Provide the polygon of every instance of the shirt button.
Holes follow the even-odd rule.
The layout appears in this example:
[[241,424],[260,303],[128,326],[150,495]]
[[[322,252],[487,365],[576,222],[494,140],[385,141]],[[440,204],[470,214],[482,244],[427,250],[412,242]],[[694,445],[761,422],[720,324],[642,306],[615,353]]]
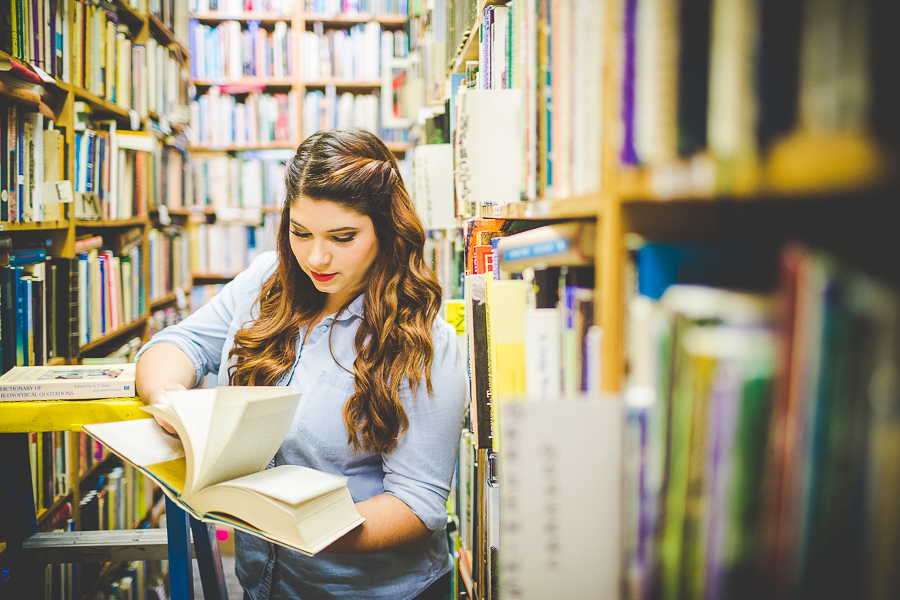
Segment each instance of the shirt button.
[[327,325],[322,325],[321,330],[324,331],[322,332],[327,331],[328,327]]

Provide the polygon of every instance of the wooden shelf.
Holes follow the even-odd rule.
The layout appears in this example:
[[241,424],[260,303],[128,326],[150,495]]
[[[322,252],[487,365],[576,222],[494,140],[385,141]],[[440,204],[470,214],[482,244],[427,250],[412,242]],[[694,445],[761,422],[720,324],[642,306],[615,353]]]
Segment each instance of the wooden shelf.
[[558,219],[597,218],[601,211],[601,199],[599,194],[588,196],[554,200],[523,201],[522,202],[482,207],[481,218],[524,219]]
[[125,119],[130,117],[128,110],[117,105],[79,86],[73,84],[71,88],[77,100],[87,102],[93,110],[112,114]]
[[6,232],[46,230],[46,231],[59,230],[66,230],[69,226],[69,221],[55,221],[33,222],[7,222],[0,222],[0,231]]
[[376,22],[387,28],[404,26],[408,21],[407,15],[373,15],[359,14],[355,15],[349,14],[332,15],[322,14],[306,13],[302,17],[306,23],[321,22],[323,25],[333,27],[350,26],[363,23]]
[[394,142],[386,141],[385,144],[390,151],[396,153],[404,153],[412,148],[412,142]]
[[307,81],[303,83],[307,88],[323,88],[332,85],[339,89],[364,89],[366,90],[380,88],[381,84],[381,80],[354,80],[330,79],[329,80],[311,81]]
[[[177,301],[178,297],[177,293],[173,291],[158,299],[150,301],[149,308],[151,313],[160,308],[164,307]],[[183,289],[183,294],[186,295],[190,294],[190,286],[186,289]]]
[[262,23],[273,23],[283,21],[292,21],[292,15],[283,15],[275,13],[261,13],[243,12],[229,15],[225,13],[216,13],[194,14],[190,15],[191,19],[204,23],[220,23],[226,21],[237,21],[241,22],[254,21],[258,21]]
[[872,140],[857,134],[818,136],[798,134],[785,139],[774,147],[765,160],[757,163],[750,162],[729,164],[705,155],[686,161],[644,169],[628,169],[619,173],[619,195],[624,203],[654,203],[719,201],[724,198],[747,202],[776,198],[811,199],[825,195],[861,191],[877,188],[888,183],[895,161]]
[[229,91],[228,94],[248,93],[256,90],[250,88],[256,88],[263,89],[271,87],[292,87],[297,81],[291,78],[285,78],[281,79],[275,78],[246,77],[238,79],[199,79],[191,80],[192,84],[198,87],[221,86],[233,86],[247,90],[245,91]]
[[191,145],[190,148],[192,151],[203,152],[229,151],[275,150],[278,149],[284,149],[295,150],[299,142],[285,141],[283,142],[266,142],[255,144],[205,144],[203,143]]
[[467,61],[474,61],[479,59],[479,34],[480,20],[472,27],[459,50],[454,57],[449,66],[450,73],[465,73],[465,65]]
[[145,418],[149,415],[139,408],[144,404],[139,398],[115,398],[102,400],[11,402],[0,403],[0,433],[66,431],[80,432],[82,425],[86,424]]
[[120,20],[133,27],[139,30],[143,25],[145,18],[125,0],[113,0],[113,3],[116,7],[116,13]]
[[96,338],[81,346],[79,351],[79,355],[83,355],[86,353],[120,337],[123,337],[134,332],[144,326],[148,320],[148,316],[143,316],[128,324],[113,331]]
[[149,13],[148,18],[148,22],[152,31],[160,44],[165,47],[170,47],[175,46],[185,58],[189,56],[189,52],[180,41],[176,39],[173,32],[155,15]]
[[69,501],[73,491],[70,489],[66,495],[57,496],[48,508],[40,508],[36,515],[36,519],[39,524],[66,502]]
[[228,283],[233,279],[235,275],[229,275],[206,273],[199,273],[192,276],[194,286],[207,285],[215,285]]
[[76,228],[103,228],[126,227],[145,225],[147,221],[146,217],[135,217],[130,219],[112,220],[94,220],[80,219],[75,221]]

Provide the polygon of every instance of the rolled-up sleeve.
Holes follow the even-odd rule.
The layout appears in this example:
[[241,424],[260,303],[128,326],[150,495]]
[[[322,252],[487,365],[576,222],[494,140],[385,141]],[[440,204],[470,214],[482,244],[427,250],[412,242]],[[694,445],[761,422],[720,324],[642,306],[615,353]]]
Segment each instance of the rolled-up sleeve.
[[402,435],[394,452],[383,455],[384,492],[400,499],[419,517],[429,530],[444,529],[447,521],[446,503],[456,462],[466,402],[466,373],[463,360],[460,356],[454,328],[443,321],[435,323],[433,334],[434,356],[432,368],[433,395],[429,397],[424,381],[420,386],[412,403],[406,406],[409,423],[408,431]]
[[181,349],[191,359],[195,372],[194,386],[199,385],[205,375],[219,371],[225,345],[233,343],[233,337],[237,329],[252,318],[251,310],[259,294],[262,284],[274,270],[277,259],[276,253],[269,252],[261,255],[245,270],[239,274],[206,304],[180,322],[155,334],[137,355],[136,362],[148,348],[160,343],[170,343]]

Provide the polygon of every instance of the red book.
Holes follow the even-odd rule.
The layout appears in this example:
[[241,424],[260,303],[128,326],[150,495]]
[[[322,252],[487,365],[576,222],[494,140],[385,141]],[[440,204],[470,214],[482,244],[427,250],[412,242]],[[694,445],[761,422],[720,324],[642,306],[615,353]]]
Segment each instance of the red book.
[[10,60],[10,69],[6,72],[17,78],[27,82],[39,85],[43,85],[43,81],[39,75],[27,66],[15,60]]

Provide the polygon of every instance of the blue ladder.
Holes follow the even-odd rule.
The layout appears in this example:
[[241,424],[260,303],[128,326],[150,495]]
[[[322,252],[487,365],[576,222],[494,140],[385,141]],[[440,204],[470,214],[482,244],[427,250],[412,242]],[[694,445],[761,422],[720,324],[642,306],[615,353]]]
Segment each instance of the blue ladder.
[[[29,597],[28,586],[38,583],[17,575],[43,573],[34,568],[35,562],[51,563],[83,562],[83,554],[91,554],[91,539],[98,540],[110,532],[94,532],[84,538],[88,541],[82,546],[74,546],[70,543],[54,544],[53,540],[59,541],[74,534],[38,534],[33,494],[27,433],[0,433],[0,540],[6,541],[6,549],[2,555],[3,561],[15,569],[9,581],[0,584],[0,597]],[[192,554],[196,555],[205,600],[228,600],[221,560],[214,526],[197,521],[166,497],[167,529],[163,538],[160,530],[133,530],[134,536],[142,536],[131,552],[126,549],[119,554],[127,556],[127,560],[152,560],[167,557],[169,561],[170,600],[194,600]]]

